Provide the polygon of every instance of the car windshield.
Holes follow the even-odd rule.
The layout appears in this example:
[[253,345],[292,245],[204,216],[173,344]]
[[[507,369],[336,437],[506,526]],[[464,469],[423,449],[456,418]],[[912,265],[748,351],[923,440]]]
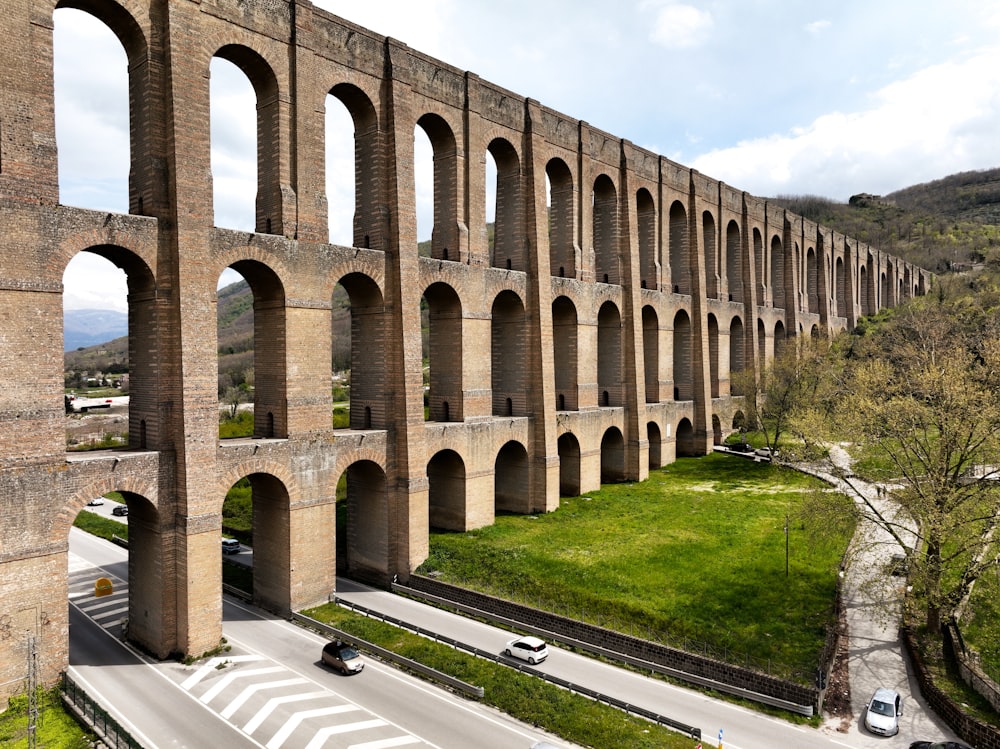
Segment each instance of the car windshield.
[[894,709],[892,704],[879,701],[880,700],[873,700],[870,707],[870,711],[882,715],[892,717],[894,714]]
[[344,661],[360,657],[357,651],[350,647],[344,647],[339,650],[339,655]]

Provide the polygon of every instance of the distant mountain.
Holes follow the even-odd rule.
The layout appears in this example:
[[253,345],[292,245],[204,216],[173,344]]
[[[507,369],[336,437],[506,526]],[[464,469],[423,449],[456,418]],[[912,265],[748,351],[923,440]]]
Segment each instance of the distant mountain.
[[65,310],[64,315],[64,351],[72,351],[104,343],[128,334],[128,322],[126,313],[112,310],[87,309],[85,310]]

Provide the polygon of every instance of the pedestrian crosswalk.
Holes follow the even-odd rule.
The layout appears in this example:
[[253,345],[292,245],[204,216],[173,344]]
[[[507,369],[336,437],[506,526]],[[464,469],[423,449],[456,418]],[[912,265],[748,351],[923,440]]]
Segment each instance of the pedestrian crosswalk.
[[[186,666],[178,663],[161,663],[164,673],[182,689],[261,746],[271,749],[387,749],[428,744],[356,704],[264,656],[234,652]],[[71,603],[116,637],[121,637],[128,618],[128,587],[125,581],[95,568],[71,553],[69,567],[69,594]],[[95,584],[101,576],[112,582],[112,593],[102,596],[95,595]]]

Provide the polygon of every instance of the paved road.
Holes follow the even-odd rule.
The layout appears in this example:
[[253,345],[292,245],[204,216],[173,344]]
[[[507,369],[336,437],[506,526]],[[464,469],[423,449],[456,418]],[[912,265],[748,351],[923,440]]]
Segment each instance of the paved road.
[[[227,598],[224,602],[224,635],[233,648],[216,659],[189,665],[152,661],[120,643],[121,624],[127,613],[126,551],[74,529],[70,541],[71,675],[139,737],[147,749],[223,747],[265,747],[269,749],[385,749],[398,746],[493,749],[523,749],[549,736],[480,704],[454,695],[370,658],[363,673],[345,678],[318,663],[324,638]],[[114,582],[114,594],[95,598],[94,583],[98,576],[107,576]]]

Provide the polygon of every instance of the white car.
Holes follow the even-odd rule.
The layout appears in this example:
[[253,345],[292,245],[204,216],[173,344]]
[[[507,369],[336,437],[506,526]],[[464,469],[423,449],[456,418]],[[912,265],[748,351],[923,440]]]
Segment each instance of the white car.
[[543,661],[548,657],[548,650],[545,642],[539,638],[532,636],[525,636],[510,640],[505,647],[504,653],[509,657],[516,657],[526,661],[531,664],[534,665]]
[[88,506],[103,506],[105,502],[104,498],[101,496],[89,500]]
[[872,733],[885,736],[893,736],[899,732],[898,718],[902,715],[902,701],[900,695],[893,690],[885,688],[879,688],[875,692],[867,706],[865,713],[865,727]]

